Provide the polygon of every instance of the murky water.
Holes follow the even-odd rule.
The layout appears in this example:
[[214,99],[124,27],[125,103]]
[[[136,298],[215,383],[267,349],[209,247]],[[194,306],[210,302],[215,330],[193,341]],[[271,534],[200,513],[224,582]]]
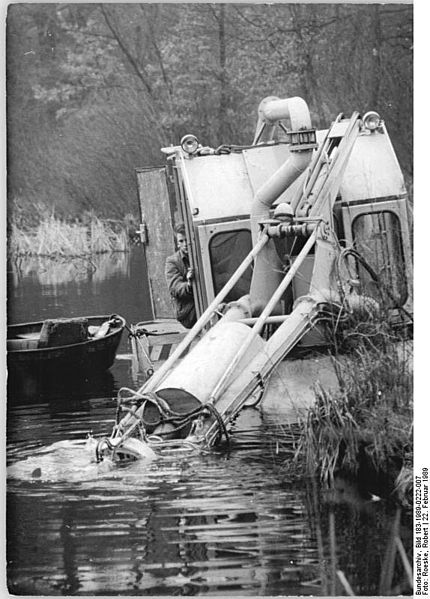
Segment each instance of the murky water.
[[[79,385],[62,385],[60,381],[34,397],[9,397],[7,420],[7,568],[9,591],[19,595],[346,595],[337,570],[342,571],[357,595],[377,595],[388,549],[395,514],[386,501],[372,502],[370,495],[360,496],[353,485],[340,481],[337,494],[327,496],[308,481],[292,480],[284,466],[290,453],[281,436],[281,416],[275,421],[261,410],[245,409],[235,423],[230,447],[202,455],[159,460],[146,465],[141,462],[113,467],[106,463],[97,464],[86,437],[90,431],[95,435],[110,433],[115,415],[115,391],[122,385],[135,387],[127,354],[129,350],[124,337],[118,360],[110,372]],[[63,268],[60,281],[39,266],[29,265],[9,278],[10,322],[37,320],[45,317],[119,312],[133,323],[150,317],[142,257],[136,252],[121,265],[103,273],[89,269],[87,276],[67,278]],[[403,592],[404,572],[397,559],[392,586]],[[410,536],[407,522],[401,530],[405,548],[410,553]]]

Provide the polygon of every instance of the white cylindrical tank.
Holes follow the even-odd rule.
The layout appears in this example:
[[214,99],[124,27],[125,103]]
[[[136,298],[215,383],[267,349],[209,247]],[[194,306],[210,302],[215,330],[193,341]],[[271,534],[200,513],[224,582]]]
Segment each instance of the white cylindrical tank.
[[[207,332],[201,340],[164,380],[157,388],[156,391],[169,388],[182,389],[193,395],[204,404],[210,398],[212,391],[224,373],[231,363],[250,332],[250,328],[245,324],[237,322],[220,322]],[[232,381],[246,367],[257,354],[263,350],[265,342],[258,336],[253,342],[238,365],[232,376]]]

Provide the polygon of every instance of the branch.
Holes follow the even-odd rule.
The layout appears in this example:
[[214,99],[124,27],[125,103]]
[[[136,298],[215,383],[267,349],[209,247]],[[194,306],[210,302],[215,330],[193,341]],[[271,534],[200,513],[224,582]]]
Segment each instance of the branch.
[[127,58],[135,73],[146,89],[149,95],[152,95],[152,88],[151,86],[142,72],[137,62],[124,43],[118,33],[115,29],[112,24],[105,8],[104,4],[99,4],[100,7],[105,20],[108,27],[122,51]]
[[237,5],[233,4],[232,3],[232,7],[243,20],[252,26],[257,28],[261,30],[262,26],[261,22],[255,22],[250,19],[244,15],[238,7]]
[[[172,96],[172,85],[165,68],[161,52],[155,40],[152,24],[151,20],[148,19],[148,26],[150,31],[151,37],[151,42],[155,52],[161,71],[163,79],[168,91],[169,95]],[[143,5],[139,4],[140,8],[143,14],[146,19],[146,16]]]

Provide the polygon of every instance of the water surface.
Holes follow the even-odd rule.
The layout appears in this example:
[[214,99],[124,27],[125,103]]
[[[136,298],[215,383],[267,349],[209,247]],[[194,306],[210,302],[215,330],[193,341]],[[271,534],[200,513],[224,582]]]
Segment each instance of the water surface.
[[[285,468],[293,449],[283,441],[280,417],[274,419],[262,410],[245,409],[233,428],[230,447],[184,458],[171,457],[148,464],[138,462],[119,467],[96,462],[87,435],[108,435],[115,419],[115,394],[121,386],[135,387],[126,335],[121,345],[119,358],[111,370],[92,380],[71,384],[56,380],[46,391],[30,396],[9,396],[7,412],[7,574],[10,593],[25,595],[346,595],[335,571],[342,570],[356,594],[376,596],[396,512],[384,498],[377,502],[357,491],[354,485],[339,481],[337,493],[326,495],[311,481],[294,479]],[[22,265],[9,273],[9,317],[11,322],[38,320],[48,317],[120,313],[131,323],[150,318],[149,297],[141,252],[99,266],[68,266],[68,270],[38,263]],[[405,588],[402,566],[397,561],[392,584],[400,594]],[[411,553],[410,526],[404,521],[401,531],[406,550]]]

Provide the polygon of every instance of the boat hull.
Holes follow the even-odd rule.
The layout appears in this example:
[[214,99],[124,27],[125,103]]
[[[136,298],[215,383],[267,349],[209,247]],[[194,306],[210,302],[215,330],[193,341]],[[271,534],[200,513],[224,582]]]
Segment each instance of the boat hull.
[[[113,364],[125,325],[123,317],[118,317],[118,324],[111,327],[110,331],[103,337],[90,339],[79,343],[43,348],[31,347],[31,339],[28,343],[26,349],[15,349],[16,341],[19,337],[31,337],[41,331],[43,323],[40,322],[8,326],[8,340],[7,365],[9,378],[18,379],[28,376],[43,378],[68,374],[75,376],[84,376],[94,372],[100,372],[108,369]],[[111,318],[108,316],[87,317],[89,326],[99,326]]]

